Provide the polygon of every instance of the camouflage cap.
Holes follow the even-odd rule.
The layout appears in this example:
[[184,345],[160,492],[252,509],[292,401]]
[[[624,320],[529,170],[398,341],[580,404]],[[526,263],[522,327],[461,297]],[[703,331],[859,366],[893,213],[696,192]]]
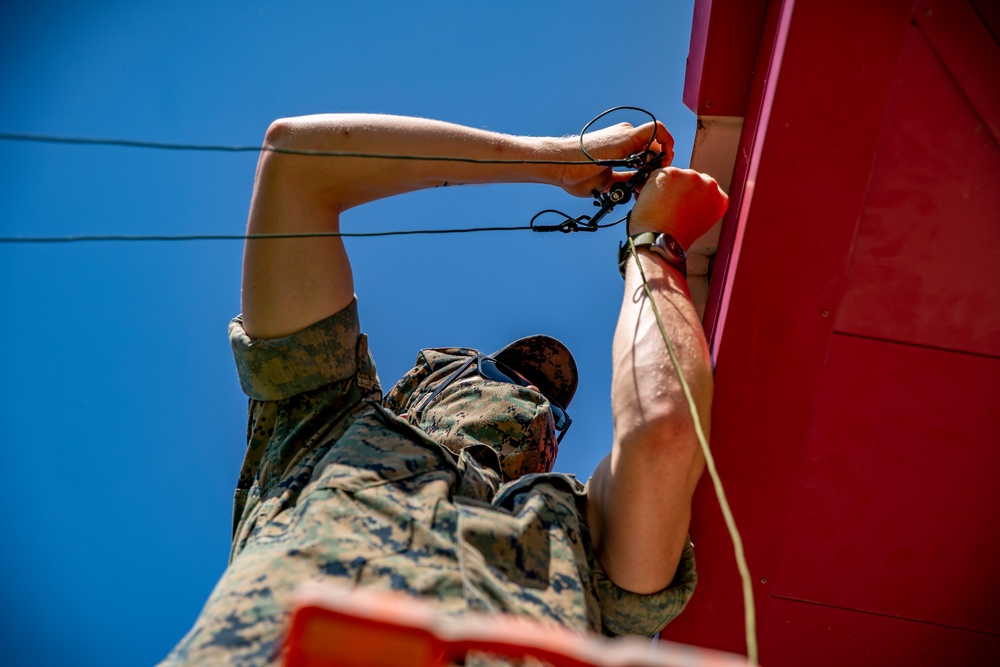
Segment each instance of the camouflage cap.
[[489,356],[515,369],[533,383],[544,394],[554,399],[562,408],[567,408],[575,393],[578,383],[578,373],[575,361],[568,348],[557,339],[543,335],[533,335],[516,340]]

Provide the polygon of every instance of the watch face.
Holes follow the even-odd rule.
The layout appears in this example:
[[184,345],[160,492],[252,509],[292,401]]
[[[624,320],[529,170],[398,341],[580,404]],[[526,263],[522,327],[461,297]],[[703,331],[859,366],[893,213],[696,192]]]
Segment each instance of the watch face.
[[686,252],[679,242],[671,236],[666,234],[661,234],[657,239],[657,244],[663,248],[671,255],[679,261],[686,261]]

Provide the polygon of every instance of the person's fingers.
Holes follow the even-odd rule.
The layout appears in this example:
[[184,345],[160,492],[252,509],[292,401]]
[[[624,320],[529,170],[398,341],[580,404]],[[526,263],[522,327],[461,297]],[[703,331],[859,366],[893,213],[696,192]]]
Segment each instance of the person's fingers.
[[656,123],[650,122],[636,128],[632,138],[634,151],[642,150],[649,146],[650,150],[657,152],[662,151],[666,153],[663,164],[668,165],[672,162],[674,155],[674,139],[662,122],[656,120]]

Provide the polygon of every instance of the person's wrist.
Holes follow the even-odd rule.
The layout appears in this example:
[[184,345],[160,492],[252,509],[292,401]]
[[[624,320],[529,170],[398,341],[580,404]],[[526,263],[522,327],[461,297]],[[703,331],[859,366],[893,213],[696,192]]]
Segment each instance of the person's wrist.
[[[670,269],[686,280],[687,276],[687,268],[685,263],[670,261],[661,254],[655,251],[652,246],[641,246],[636,248],[641,263],[643,263],[644,269],[648,274],[652,270],[651,267],[658,266]],[[642,258],[648,258],[648,263],[644,262]],[[630,255],[629,262],[634,263]]]
[[690,247],[692,242],[686,238],[680,230],[674,228],[674,225],[666,225],[661,223],[656,225],[650,224],[645,222],[641,219],[637,220],[633,217],[629,222],[628,235],[633,236],[643,233],[650,232],[657,234],[663,233],[671,236],[681,244],[686,252]]
[[[538,139],[539,143],[538,150],[538,159],[566,162],[578,161],[586,159],[579,149],[578,137],[544,137]],[[568,172],[574,165],[560,164],[542,165],[546,183],[562,187],[566,186],[570,180],[567,176]]]
[[637,258],[649,252],[671,266],[686,278],[687,274],[687,253],[672,236],[663,232],[650,230],[637,233],[630,233],[629,240],[619,245],[618,261],[619,269],[624,279],[633,249]]

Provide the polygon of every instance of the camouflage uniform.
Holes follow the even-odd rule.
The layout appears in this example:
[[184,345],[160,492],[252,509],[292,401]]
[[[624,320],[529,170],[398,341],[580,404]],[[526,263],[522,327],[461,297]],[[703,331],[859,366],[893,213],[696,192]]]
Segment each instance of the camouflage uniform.
[[[378,377],[358,322],[356,304],[296,334],[278,340],[250,340],[237,317],[229,329],[242,387],[250,397],[247,452],[236,491],[233,542],[229,565],[194,626],[162,664],[257,665],[278,661],[291,592],[300,582],[317,581],[401,591],[435,601],[445,613],[506,612],[576,629],[614,635],[653,635],[682,610],[695,585],[693,553],[688,545],[671,588],[647,596],[621,590],[606,577],[593,551],[584,512],[585,489],[572,475],[523,473],[527,469],[550,469],[555,445],[547,413],[535,392],[470,377],[442,393],[417,425],[412,414],[399,418],[475,351],[461,348],[422,351],[415,366],[382,401]],[[480,408],[487,423],[469,415]]]

